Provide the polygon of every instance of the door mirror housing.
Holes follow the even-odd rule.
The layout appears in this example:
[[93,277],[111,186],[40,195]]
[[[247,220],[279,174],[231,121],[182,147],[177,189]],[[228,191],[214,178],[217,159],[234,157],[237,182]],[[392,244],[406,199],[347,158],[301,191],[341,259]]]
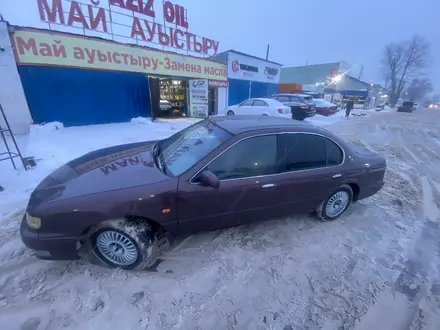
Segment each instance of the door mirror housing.
[[199,176],[199,181],[203,184],[210,186],[213,188],[217,189],[219,187],[220,183],[220,181],[218,177],[213,173],[211,171],[205,170]]

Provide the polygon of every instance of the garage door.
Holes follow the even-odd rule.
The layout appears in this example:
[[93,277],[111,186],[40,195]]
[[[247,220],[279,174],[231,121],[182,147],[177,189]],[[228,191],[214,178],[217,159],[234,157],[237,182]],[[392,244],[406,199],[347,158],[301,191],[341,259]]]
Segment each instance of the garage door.
[[147,77],[141,74],[67,68],[32,66],[20,66],[19,70],[26,96],[33,120],[37,123],[56,121],[61,122],[66,126],[99,124],[123,122],[139,116],[146,117],[151,117],[148,83]]

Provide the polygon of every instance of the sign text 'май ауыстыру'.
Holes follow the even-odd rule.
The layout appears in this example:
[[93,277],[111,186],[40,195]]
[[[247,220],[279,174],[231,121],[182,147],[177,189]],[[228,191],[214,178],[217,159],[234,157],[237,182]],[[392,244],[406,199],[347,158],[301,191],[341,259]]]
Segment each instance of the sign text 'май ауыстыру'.
[[188,77],[199,79],[207,79],[221,81],[227,81],[227,68],[224,64],[201,58],[170,53],[143,47],[106,41],[94,38],[62,33],[58,32],[16,28],[11,34],[18,65],[46,65],[119,71],[170,76]]
[[[107,0],[109,6],[105,7],[100,0],[90,0],[89,4],[78,1],[52,0],[36,0],[40,18],[43,22],[52,23],[104,33],[116,36],[159,45],[196,53],[214,55],[218,52],[219,42],[188,32],[188,23],[186,15],[186,9],[182,6],[173,4],[169,1],[163,1],[163,13],[164,25],[152,20],[156,18],[156,12],[153,5],[155,0]],[[121,26],[131,28],[129,33],[116,32]],[[140,18],[134,13],[144,15],[147,18]],[[121,9],[127,11],[126,15],[121,13]],[[124,21],[115,22],[118,18]],[[119,10],[115,11],[116,6]]]

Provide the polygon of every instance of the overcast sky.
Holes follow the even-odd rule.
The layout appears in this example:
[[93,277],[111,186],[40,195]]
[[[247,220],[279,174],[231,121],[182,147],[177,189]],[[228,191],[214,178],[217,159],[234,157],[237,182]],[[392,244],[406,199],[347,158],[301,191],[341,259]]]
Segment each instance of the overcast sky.
[[344,60],[353,65],[364,66],[363,80],[383,81],[380,69],[380,58],[383,47],[390,42],[409,38],[417,32],[427,38],[432,46],[433,66],[430,71],[436,90],[440,90],[440,57],[436,62],[436,54],[440,54],[440,0],[272,0],[268,1],[258,0],[224,0],[220,1],[184,0],[175,0],[187,8],[190,27],[194,32],[220,41],[220,50],[233,49],[265,58],[267,44],[271,44],[270,59],[288,66],[322,63]]
[[[422,35],[431,43],[433,64],[430,70],[430,75],[435,85],[436,90],[440,92],[440,59],[436,61],[436,55],[440,53],[440,0],[269,0],[171,0],[171,2],[182,5],[187,9],[189,32],[214,39],[220,42],[219,51],[232,49],[265,58],[267,44],[271,45],[270,60],[281,63],[285,66],[291,66],[341,61],[344,60],[355,66],[354,72],[355,77],[364,64],[362,80],[380,83],[384,81],[380,68],[380,60],[383,49],[387,43],[411,38],[416,33]],[[41,27],[35,0],[0,0],[0,11],[11,24],[35,26]],[[161,0],[155,0],[155,8],[162,7]],[[108,1],[102,0],[101,4]]]

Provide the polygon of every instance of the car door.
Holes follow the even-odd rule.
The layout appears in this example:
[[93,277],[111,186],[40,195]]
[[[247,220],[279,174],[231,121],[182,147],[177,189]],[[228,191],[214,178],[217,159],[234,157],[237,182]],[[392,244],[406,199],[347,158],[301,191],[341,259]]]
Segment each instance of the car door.
[[252,109],[251,112],[253,112],[248,114],[255,115],[260,115],[265,114],[269,115],[270,114],[270,110],[268,104],[262,100],[258,100],[258,98],[256,101],[255,99],[251,108]]
[[[178,195],[178,209],[179,227],[182,232],[188,233],[221,228],[273,217],[278,215],[277,203],[279,202],[277,190],[278,186],[278,168],[280,152],[279,135],[271,134],[259,136],[250,136],[238,141],[203,167],[188,181],[179,182]],[[205,170],[210,170],[221,180],[218,188],[213,188],[202,184],[197,180],[197,175]]]
[[292,133],[288,134],[283,134],[283,138],[285,154],[280,158],[281,174],[282,179],[278,191],[281,195],[283,212],[289,213],[306,212],[314,210],[338,187],[341,185],[344,178],[342,173],[343,153],[342,149],[334,142],[323,136],[310,133]]
[[236,110],[236,115],[247,115],[251,114],[252,110],[252,106],[254,102],[254,100],[253,99],[249,99],[249,100],[242,102]]

